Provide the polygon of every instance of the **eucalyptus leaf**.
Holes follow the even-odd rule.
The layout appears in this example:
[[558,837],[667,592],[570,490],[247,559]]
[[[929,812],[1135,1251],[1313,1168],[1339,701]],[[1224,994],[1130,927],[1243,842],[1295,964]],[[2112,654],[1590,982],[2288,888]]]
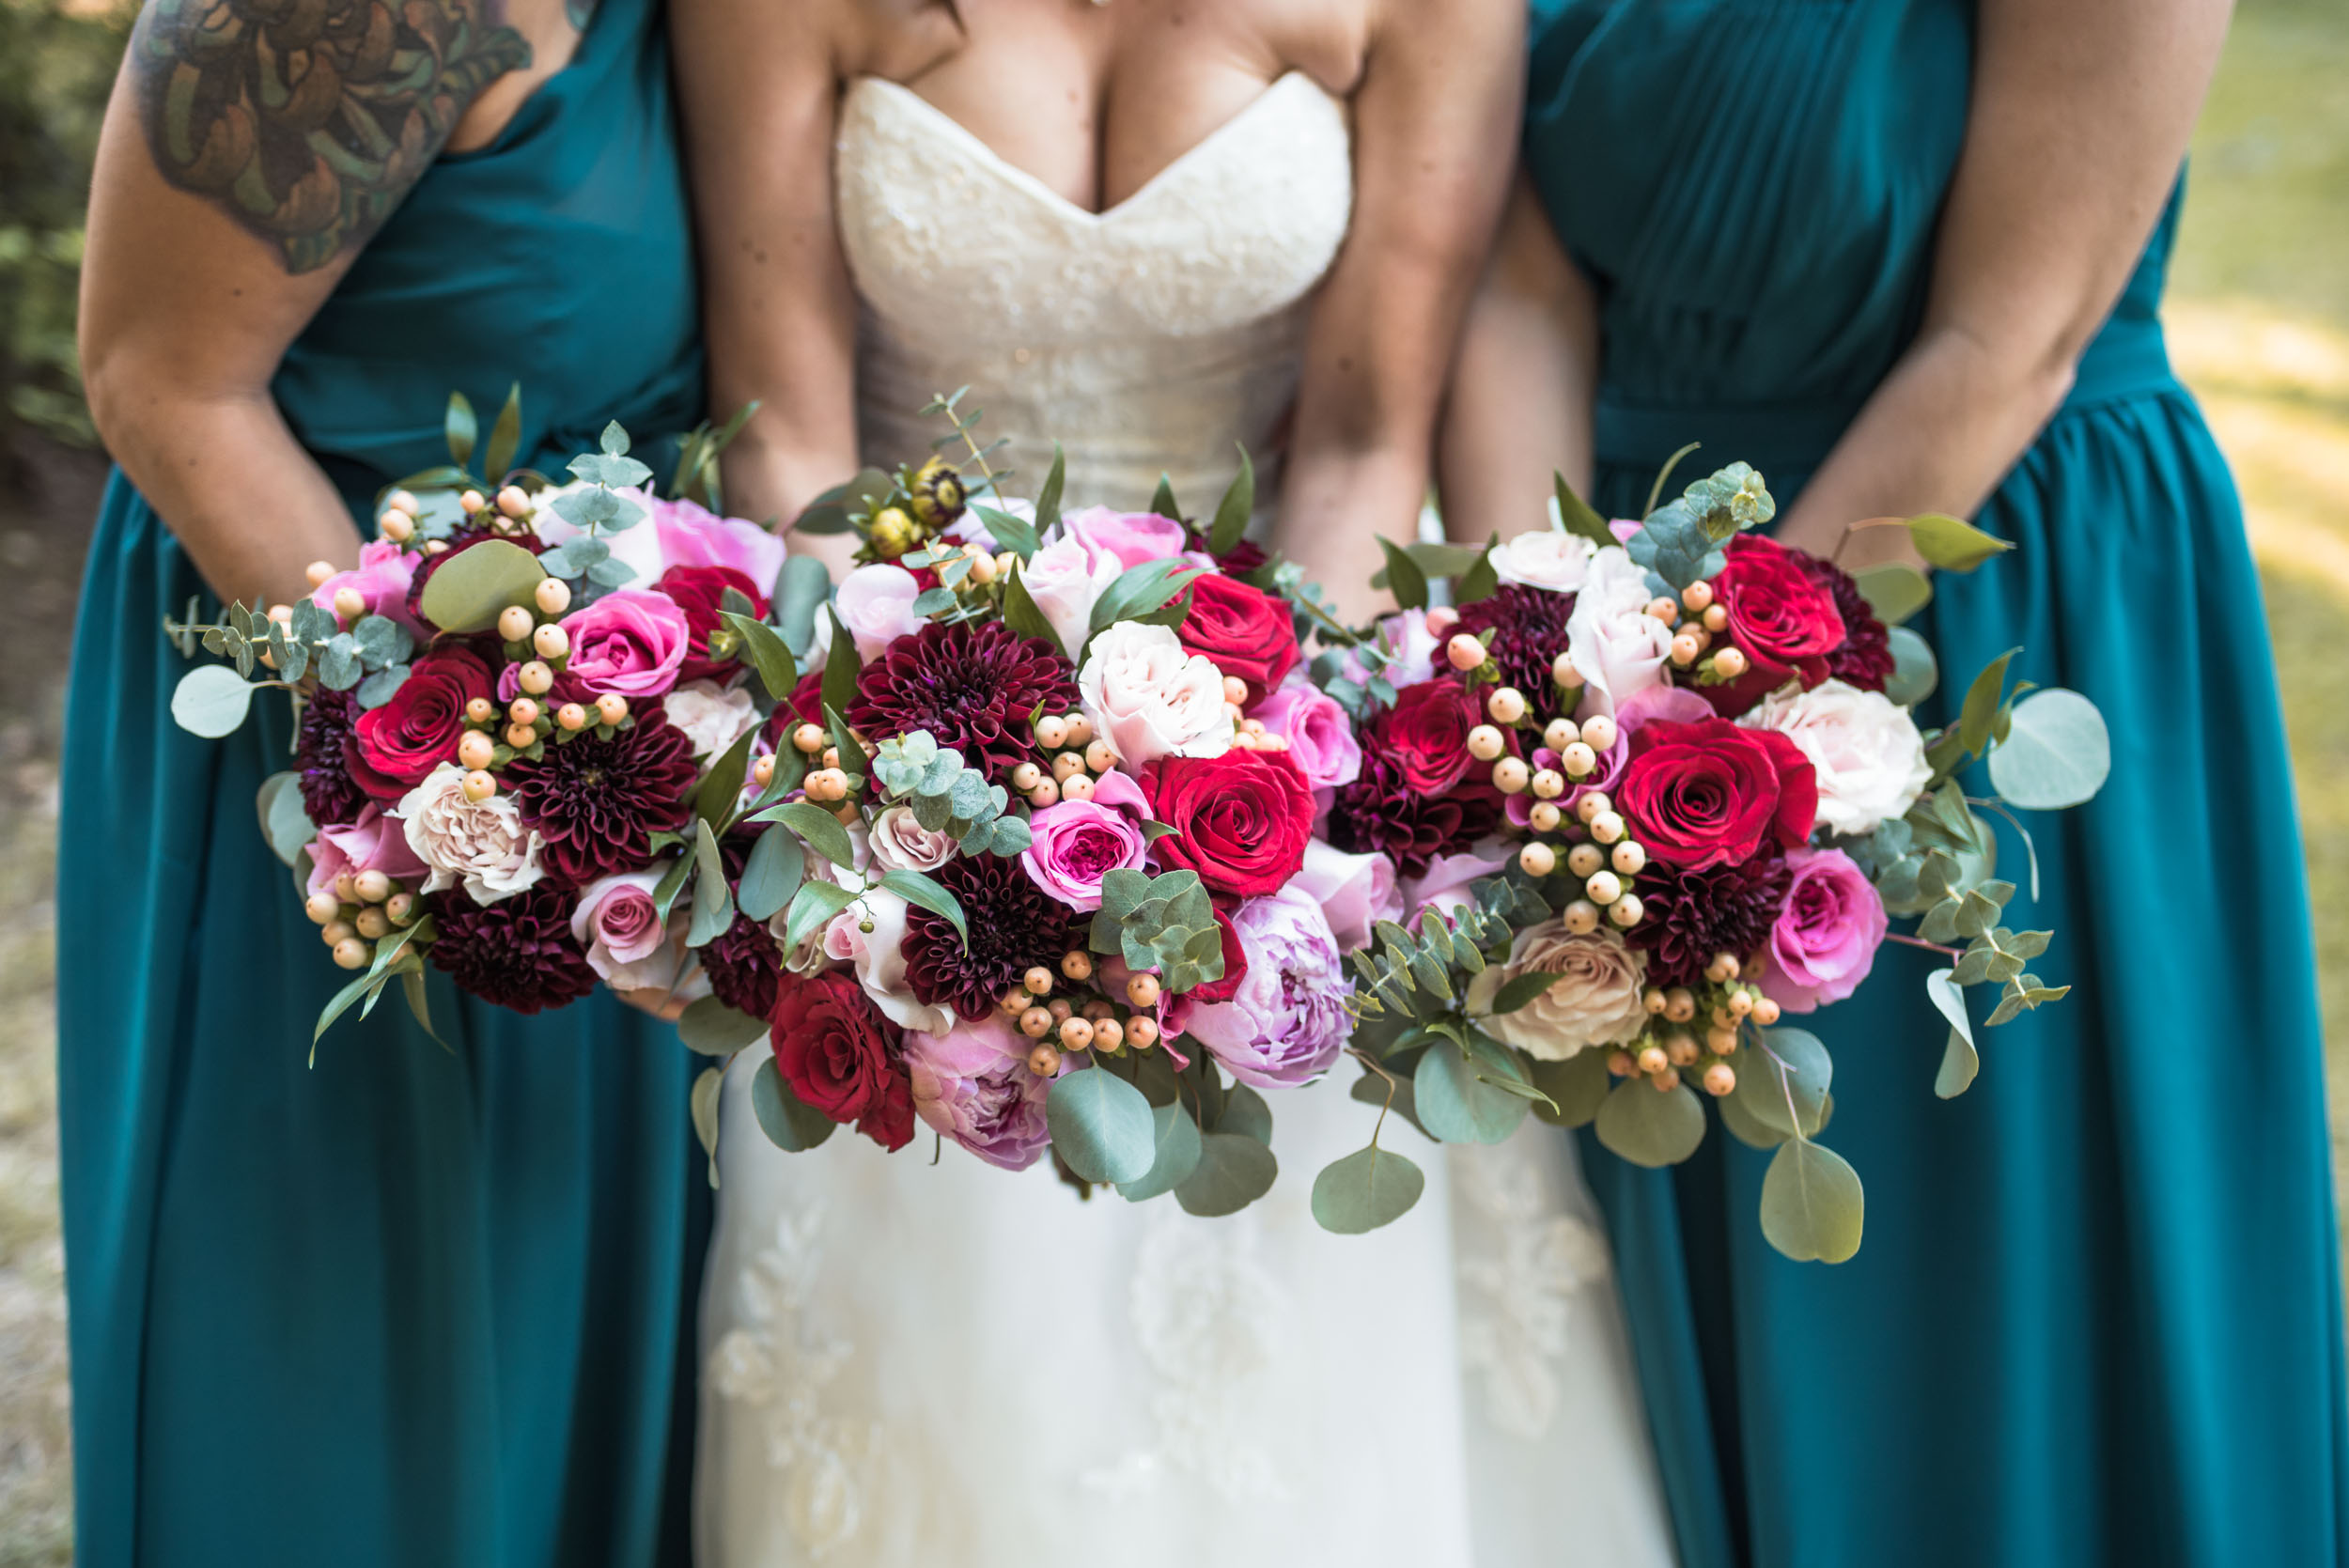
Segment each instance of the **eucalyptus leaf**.
[[790,831],[772,830],[760,834],[750,851],[737,887],[736,898],[741,913],[763,924],[786,908],[805,880],[805,853],[801,840]]
[[1884,691],[1888,699],[1902,706],[1913,706],[1930,696],[1938,684],[1938,669],[1937,657],[1923,638],[1907,627],[1892,627],[1889,633],[1889,644],[1895,665]]
[[713,996],[699,999],[685,1008],[678,1020],[681,1042],[692,1051],[715,1057],[726,1057],[767,1037],[769,1026],[765,1020],[739,1011]]
[[1374,1144],[1325,1167],[1315,1178],[1311,1198],[1312,1213],[1324,1229],[1339,1234],[1360,1234],[1377,1229],[1400,1218],[1418,1202],[1424,1188],[1424,1176],[1417,1165],[1405,1157]]
[[1548,1096],[1549,1106],[1536,1105],[1533,1112],[1546,1122],[1575,1128],[1593,1122],[1610,1092],[1612,1079],[1607,1068],[1607,1051],[1589,1047],[1561,1062],[1533,1061],[1527,1063],[1532,1085]]
[[1971,1085],[1979,1070],[1979,1059],[1962,990],[1954,981],[1952,969],[1934,970],[1926,980],[1927,997],[1952,1026],[1944,1056],[1937,1072],[1935,1086],[1937,1095],[1946,1099],[1960,1095]]
[[1269,1146],[1251,1138],[1221,1131],[1204,1136],[1199,1162],[1190,1176],[1174,1188],[1175,1198],[1186,1213],[1211,1219],[1236,1213],[1267,1193],[1277,1178],[1278,1163]]
[[1875,615],[1889,627],[1897,627],[1930,603],[1934,594],[1929,581],[1913,567],[1898,563],[1887,563],[1861,568],[1852,576]]
[[1787,1140],[1788,1134],[1759,1121],[1734,1092],[1714,1101],[1723,1126],[1734,1137],[1750,1147],[1762,1150],[1773,1149]]
[[1860,1243],[1864,1218],[1864,1195],[1857,1172],[1838,1155],[1815,1143],[1796,1139],[1781,1145],[1766,1173],[1761,1193],[1761,1219],[1764,1235],[1781,1253],[1798,1262],[1822,1261],[1840,1264],[1855,1254]]
[[374,709],[388,702],[405,681],[410,672],[410,665],[395,663],[374,672],[359,683],[354,692],[356,702],[362,709]]
[[832,590],[829,572],[823,562],[813,555],[797,554],[786,558],[773,590],[773,616],[777,629],[795,658],[805,658],[813,648],[815,618]]
[[1435,1138],[1446,1142],[1495,1144],[1504,1141],[1524,1119],[1531,1102],[1485,1081],[1478,1064],[1470,1063],[1457,1045],[1441,1039],[1423,1055],[1413,1074],[1414,1104],[1420,1124]]
[[[1803,1136],[1814,1136],[1820,1127],[1825,1102],[1832,1079],[1832,1060],[1823,1042],[1806,1031],[1785,1028],[1764,1032],[1760,1048],[1744,1049],[1733,1062],[1739,1081],[1734,1094],[1757,1121],[1784,1134],[1796,1131],[1795,1117],[1799,1115]],[[1790,1098],[1795,1109],[1792,1116],[1787,1109]]]
[[1995,789],[2011,804],[2026,809],[2055,810],[2078,805],[2094,797],[2110,771],[2110,735],[2100,712],[2091,699],[2068,689],[2053,688],[2034,692],[2015,706],[2007,737],[1990,754],[1986,768]]
[[253,687],[233,670],[224,665],[200,665],[184,674],[175,687],[170,706],[174,719],[182,728],[207,738],[221,738],[240,728],[249,710]]
[[779,1149],[792,1153],[805,1152],[820,1145],[835,1132],[838,1124],[800,1098],[783,1079],[771,1057],[761,1061],[753,1077],[751,1088],[753,1110],[763,1134]]
[[518,545],[504,539],[486,539],[452,555],[433,569],[417,602],[422,617],[444,632],[466,635],[492,628],[503,610],[528,601],[547,574],[533,553]]
[[317,828],[308,818],[300,787],[300,774],[290,770],[277,773],[265,780],[257,796],[257,808],[262,830],[273,852],[289,867],[296,864],[304,848],[317,835]]
[[1660,1092],[1647,1079],[1636,1076],[1621,1081],[1607,1096],[1595,1119],[1596,1134],[1601,1144],[1631,1163],[1653,1169],[1676,1164],[1689,1157],[1703,1141],[1705,1125],[1702,1105],[1694,1093],[1684,1084]]
[[1046,1100],[1047,1121],[1053,1146],[1065,1162],[1083,1180],[1099,1184],[1139,1182],[1151,1172],[1157,1157],[1156,1125],[1152,1109],[1141,1091],[1115,1074],[1096,1066],[1066,1073],[1052,1083]]
[[1153,1107],[1155,1156],[1151,1169],[1140,1179],[1118,1185],[1121,1195],[1132,1202],[1142,1202],[1169,1192],[1191,1175],[1200,1162],[1204,1139],[1188,1108],[1176,1102]]
[[1235,1084],[1228,1089],[1215,1122],[1215,1131],[1249,1138],[1268,1145],[1273,1137],[1273,1119],[1269,1105],[1256,1090],[1245,1084]]

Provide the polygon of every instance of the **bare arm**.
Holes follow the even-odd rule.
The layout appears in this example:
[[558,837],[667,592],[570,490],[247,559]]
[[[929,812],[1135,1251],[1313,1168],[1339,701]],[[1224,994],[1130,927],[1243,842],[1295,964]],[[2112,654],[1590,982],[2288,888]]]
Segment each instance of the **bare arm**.
[[528,68],[533,47],[487,0],[373,1],[314,41],[297,73],[272,30],[241,12],[152,0],[136,30],[107,111],[94,174],[81,310],[81,349],[93,415],[111,451],[180,540],[210,585],[226,598],[281,602],[303,593],[309,561],[355,562],[359,539],[339,494],[291,437],[268,391],[283,352],[346,272],[352,259],[474,108],[509,115],[520,95],[499,79]]
[[1593,470],[1592,417],[1598,370],[1597,304],[1591,287],[1561,248],[1531,182],[1520,178],[1512,195],[1498,246],[1470,310],[1439,436],[1439,488],[1447,532],[1455,539],[1480,542],[1496,533],[1505,537],[1544,527],[1555,473],[1588,496]]
[[1435,418],[1463,316],[1505,196],[1522,86],[1522,7],[1508,0],[1390,0],[1354,101],[1357,192],[1351,233],[1314,310],[1276,543],[1350,612],[1367,609],[1376,534],[1405,543],[1413,537],[1428,478]]
[[[1978,14],[1978,66],[1965,145],[1943,218],[1927,312],[1918,338],[1877,390],[1786,519],[1782,538],[1826,554],[1854,519],[1937,510],[1968,515],[1978,507],[2042,429],[2068,392],[2079,356],[2116,302],[2162,209],[2223,40],[2231,0],[1983,0]],[[1907,546],[1902,530],[1875,529],[1857,535],[1843,555],[1846,566],[1902,556]]]

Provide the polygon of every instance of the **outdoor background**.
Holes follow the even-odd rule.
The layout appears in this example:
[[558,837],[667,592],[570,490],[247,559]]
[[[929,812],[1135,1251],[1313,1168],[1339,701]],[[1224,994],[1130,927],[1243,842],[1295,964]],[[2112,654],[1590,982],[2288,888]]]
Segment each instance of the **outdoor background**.
[[[98,119],[132,11],[116,0],[0,0],[0,581],[8,586],[0,655],[21,675],[0,687],[0,1568],[70,1562],[68,1403],[54,1122],[53,863],[62,693],[77,579],[104,472],[81,405],[72,355],[72,312],[86,173]],[[2236,465],[2263,571],[2294,744],[2316,905],[2337,1151],[2349,1128],[2349,732],[2338,721],[2349,677],[2349,505],[2341,499],[2349,469],[2349,7],[2341,0],[2244,0],[2196,145],[2193,183],[2170,296],[2171,349]]]

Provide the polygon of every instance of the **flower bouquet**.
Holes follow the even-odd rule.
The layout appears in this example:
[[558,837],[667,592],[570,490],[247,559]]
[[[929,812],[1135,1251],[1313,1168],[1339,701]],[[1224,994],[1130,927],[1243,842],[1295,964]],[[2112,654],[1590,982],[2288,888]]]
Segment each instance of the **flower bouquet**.
[[[1644,1167],[1685,1160],[1704,1137],[1702,1090],[1735,1136],[1776,1153],[1760,1196],[1764,1234],[1790,1257],[1842,1262],[1860,1242],[1862,1188],[1849,1164],[1815,1141],[1831,1112],[1829,1055],[1816,1036],[1781,1021],[1850,996],[1887,940],[1932,949],[1949,960],[1927,980],[1928,1000],[1950,1026],[1937,1092],[1961,1094],[1979,1065],[1963,987],[1997,985],[1991,1027],[2065,994],[2027,970],[2051,936],[2004,924],[2015,885],[1996,878],[1997,836],[1976,809],[2063,808],[2092,797],[2108,768],[2108,738],[2094,706],[2074,691],[2007,685],[2011,653],[1976,676],[1950,725],[1922,730],[1910,711],[1935,689],[1935,660],[1924,640],[1897,624],[1931,596],[1922,575],[1896,566],[1859,576],[1749,532],[1775,512],[1760,475],[1739,463],[1700,481],[1638,523],[1603,521],[1560,483],[1554,528],[1484,549],[1389,546],[1387,582],[1404,606],[1359,646],[1316,667],[1327,690],[1361,715],[1360,778],[1335,795],[1328,831],[1336,846],[1392,856],[1413,922],[1379,922],[1374,943],[1353,953],[1361,1097],[1394,1108],[1438,1141],[1499,1141],[1531,1112],[1570,1126],[1592,1123],[1603,1146]],[[1410,1206],[1420,1181],[1374,1140],[1346,1183],[1343,1219],[1382,1224]],[[1943,570],[1970,571],[2007,547],[1955,518],[1929,516],[1863,525],[1906,525],[1923,557]],[[2000,799],[1969,798],[1958,775],[1979,759]],[[1455,577],[1455,607],[1428,607],[1430,573]],[[1915,933],[1891,931],[1892,917],[1918,917]]]

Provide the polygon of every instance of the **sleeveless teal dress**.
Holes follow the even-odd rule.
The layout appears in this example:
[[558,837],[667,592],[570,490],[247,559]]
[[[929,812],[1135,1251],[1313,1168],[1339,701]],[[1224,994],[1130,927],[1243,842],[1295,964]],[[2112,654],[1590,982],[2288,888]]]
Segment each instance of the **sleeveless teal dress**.
[[[66,737],[58,893],[59,1084],[80,1560],[87,1568],[147,1564],[472,1568],[685,1563],[692,1419],[692,1334],[708,1194],[688,1112],[689,1061],[673,1030],[603,998],[528,1018],[459,998],[435,971],[429,1003],[451,1052],[414,1027],[397,995],[367,1018],[338,1021],[306,1067],[314,1018],[342,982],[257,825],[255,791],[288,757],[289,725],[278,701],[226,741],[203,741],[174,725],[167,700],[185,664],[160,629],[203,585],[161,520],[117,473],[97,527],[76,634]],[[492,412],[515,378],[524,386],[522,458],[555,472],[614,415],[643,438],[685,430],[702,411],[694,285],[659,0],[604,0],[569,67],[547,81],[491,146],[433,164],[288,354],[274,390],[288,421],[364,520],[379,487],[445,458],[439,415],[453,388]]]
[[[1923,999],[1924,955],[1889,949],[1859,996],[1819,1017],[1837,1064],[1830,1141],[1866,1182],[1866,1239],[1843,1266],[1789,1263],[1763,1242],[1755,1214],[1766,1158],[1717,1130],[1687,1166],[1646,1172],[1587,1145],[1586,1166],[1610,1218],[1626,1303],[1684,1560],[1693,1568],[2051,1568],[2105,1563],[2310,1566],[2349,1562],[2340,1281],[2304,865],[2260,592],[2226,463],[2167,363],[2157,314],[2175,201],[2061,411],[1978,519],[2018,548],[1972,577],[1938,577],[1937,605],[1918,623],[1956,681],[2020,643],[2022,676],[2090,694],[2113,732],[2111,780],[2088,808],[2031,817],[2045,878],[2030,922],[2059,932],[2040,972],[2077,988],[2051,1008],[1983,1032],[1980,1079],[1954,1102],[1932,1093],[1945,1031]],[[1596,502],[1608,516],[1635,516],[1662,460],[1687,440],[1704,443],[1690,471],[1746,458],[1790,502],[1911,338],[1922,310],[1937,220],[1965,131],[1973,15],[1964,0],[1537,0],[1525,153],[1554,227],[1600,291],[1604,337]],[[2003,829],[2001,873],[2024,881],[2021,840]]]

